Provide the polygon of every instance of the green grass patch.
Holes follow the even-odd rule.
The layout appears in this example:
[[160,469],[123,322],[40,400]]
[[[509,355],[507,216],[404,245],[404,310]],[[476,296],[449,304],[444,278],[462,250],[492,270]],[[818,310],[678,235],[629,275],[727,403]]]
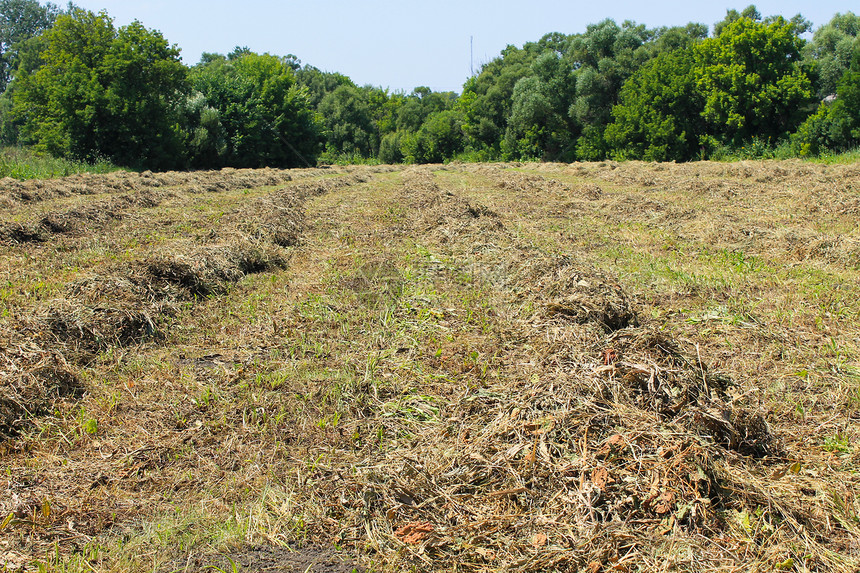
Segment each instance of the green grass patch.
[[91,163],[87,162],[56,158],[46,154],[42,154],[23,148],[7,147],[0,150],[0,178],[10,177],[18,180],[37,179],[47,179],[83,173],[94,173],[99,174],[117,171],[122,169],[106,160],[99,160]]

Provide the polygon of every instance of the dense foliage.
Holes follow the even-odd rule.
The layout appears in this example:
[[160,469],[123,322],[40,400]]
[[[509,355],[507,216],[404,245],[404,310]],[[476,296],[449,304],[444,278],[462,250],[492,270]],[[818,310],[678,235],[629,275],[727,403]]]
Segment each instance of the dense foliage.
[[20,67],[11,91],[13,117],[21,121],[21,139],[57,156],[70,156],[87,159],[106,157],[121,165],[175,166],[174,158],[182,153],[181,138],[176,126],[177,105],[185,89],[187,71],[179,59],[179,50],[169,44],[159,33],[146,30],[138,21],[117,30],[106,13],[96,14],[76,8],[57,18],[53,26],[42,34],[37,65],[32,69]]
[[266,54],[262,55],[238,50],[228,57],[216,56],[194,67],[189,74],[193,91],[188,121],[195,129],[189,148],[192,164],[197,167],[218,167],[227,165],[241,167],[285,166],[306,166],[315,160],[319,145],[319,129],[308,102],[307,90],[298,86],[290,60]]
[[5,142],[29,145],[57,156],[80,160],[105,158],[122,165],[141,168],[286,167],[338,162],[438,162],[450,160],[598,160],[611,157],[682,161],[741,153],[811,155],[851,149],[860,143],[860,16],[840,13],[810,34],[811,24],[801,17],[762,16],[754,6],[731,11],[710,30],[703,24],[651,29],[636,22],[604,20],[577,34],[552,33],[520,47],[509,46],[466,81],[461,94],[436,92],[421,86],[407,94],[354,83],[349,77],[302,64],[295,56],[260,55],[240,46],[228,55],[207,53],[191,68],[181,63],[179,49],[138,22],[116,29],[109,15],[29,0],[0,0],[0,138]]

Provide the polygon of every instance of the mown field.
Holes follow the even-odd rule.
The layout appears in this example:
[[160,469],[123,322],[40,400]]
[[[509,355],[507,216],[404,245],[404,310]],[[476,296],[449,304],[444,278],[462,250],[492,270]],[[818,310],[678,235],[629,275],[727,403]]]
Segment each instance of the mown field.
[[605,162],[588,164],[506,164],[84,175],[49,181],[0,180],[0,562],[9,570],[108,571],[613,571],[858,571],[860,556],[860,166],[781,162],[658,164]]

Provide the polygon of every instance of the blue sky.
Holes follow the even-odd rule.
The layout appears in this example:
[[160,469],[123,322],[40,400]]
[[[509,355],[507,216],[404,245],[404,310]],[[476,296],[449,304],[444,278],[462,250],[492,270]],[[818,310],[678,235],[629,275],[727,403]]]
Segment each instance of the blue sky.
[[[197,63],[203,51],[226,53],[238,45],[279,55],[294,54],[305,63],[326,71],[336,71],[351,77],[355,82],[408,92],[422,84],[436,91],[459,91],[470,74],[470,36],[473,40],[474,69],[495,57],[508,43],[519,46],[551,32],[582,33],[588,25],[610,17],[620,24],[626,18],[651,27],[681,25],[692,21],[712,25],[724,17],[727,8],[742,10],[750,1],[733,4],[687,0],[606,0],[578,1],[520,0],[471,1],[433,0],[419,2],[379,0],[264,1],[260,0],[76,0],[77,5],[95,11],[105,9],[119,27],[136,19],[149,28],[160,30],[171,43],[179,44],[186,64]],[[763,15],[779,14],[788,18],[800,12],[817,27],[829,21],[834,14],[860,10],[856,0],[768,1],[754,2]]]

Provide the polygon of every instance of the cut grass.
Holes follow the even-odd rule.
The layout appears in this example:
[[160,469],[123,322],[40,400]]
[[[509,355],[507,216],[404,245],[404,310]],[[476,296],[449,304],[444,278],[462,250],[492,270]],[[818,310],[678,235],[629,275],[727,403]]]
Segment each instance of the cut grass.
[[[458,165],[398,168],[370,166],[255,177],[248,173],[164,175],[157,206],[131,207],[119,217],[93,220],[94,233],[50,233],[41,244],[7,241],[0,278],[0,371],[23,392],[43,391],[39,412],[17,412],[3,450],[0,511],[13,514],[1,533],[8,567],[39,560],[51,571],[224,570],[260,548],[352,556],[364,570],[766,570],[855,571],[860,563],[858,415],[860,408],[858,267],[850,263],[858,230],[848,222],[857,205],[853,167],[789,163],[662,165],[608,162],[599,164]],[[162,335],[100,345],[79,354],[41,321],[46,308],[61,308],[58,298],[94,313],[98,308],[147,309]],[[149,299],[105,295],[91,276],[141,280],[140,263],[157,260],[192,264],[149,278]],[[14,202],[0,223],[40,221],[47,212],[84,211],[88,201],[47,191],[45,202]],[[249,244],[277,255],[284,264],[230,266]],[[92,204],[106,204],[118,192],[104,180]],[[74,377],[82,391],[59,392],[62,371]],[[194,269],[212,288],[188,294]]]

